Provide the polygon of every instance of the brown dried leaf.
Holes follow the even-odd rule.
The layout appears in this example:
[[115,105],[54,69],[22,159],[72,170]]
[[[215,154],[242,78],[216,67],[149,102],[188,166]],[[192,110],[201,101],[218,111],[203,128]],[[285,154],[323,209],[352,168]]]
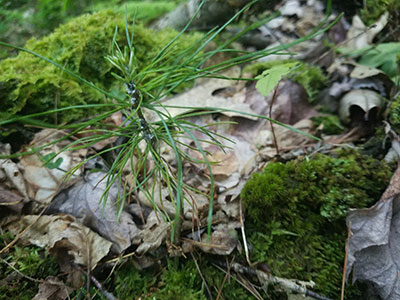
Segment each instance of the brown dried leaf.
[[61,281],[57,278],[52,276],[48,276],[45,281],[39,284],[39,290],[38,292],[32,300],[62,300],[69,299],[69,295],[71,294],[73,290],[72,288],[67,286]]
[[157,217],[155,211],[152,211],[148,217],[147,222],[143,231],[143,240],[140,244],[136,251],[140,255],[152,250],[159,248],[160,246],[165,240],[168,234],[169,234],[170,224]]
[[88,228],[75,221],[75,218],[67,215],[51,216],[41,216],[38,220],[38,216],[28,215],[12,223],[7,228],[12,235],[17,235],[31,224],[34,223],[21,238],[21,240],[30,242],[31,244],[48,249],[51,253],[55,253],[57,257],[63,258],[70,257],[74,263],[82,265],[94,269],[99,261],[109,253],[112,243],[106,240]]
[[76,217],[78,221],[87,226],[105,238],[113,243],[113,251],[119,253],[129,247],[132,243],[136,243],[140,241],[140,231],[137,227],[132,218],[133,217],[123,210],[118,221],[118,208],[116,204],[120,190],[117,183],[114,183],[109,190],[107,200],[104,207],[100,201],[107,185],[106,173],[98,172],[87,174],[85,179],[80,181],[70,188],[61,192],[53,201],[48,211],[54,213],[64,213]]
[[380,17],[380,18],[374,25],[369,27],[365,26],[358,14],[353,17],[352,24],[350,28],[347,33],[347,42],[345,46],[353,50],[357,50],[369,46],[372,42],[374,38],[386,25],[388,21],[388,11]]
[[238,243],[238,239],[236,230],[227,224],[219,224],[216,229],[212,232],[210,240],[208,240],[207,234],[203,234],[203,241],[208,241],[203,243],[199,243],[198,245],[201,250],[205,252],[220,255],[227,255],[231,254],[236,247]]
[[43,205],[49,204],[55,195],[60,191],[61,187],[65,188],[75,183],[78,179],[81,173],[80,168],[73,174],[68,182],[65,181],[65,173],[80,163],[86,155],[87,149],[83,149],[72,151],[65,151],[60,153],[57,158],[62,158],[62,162],[59,168],[51,169],[45,167],[43,162],[38,155],[43,157],[51,153],[58,153],[71,142],[68,140],[63,140],[55,144],[50,145],[48,144],[65,136],[63,132],[51,129],[46,129],[36,134],[30,146],[37,147],[47,145],[48,146],[39,151],[37,155],[31,155],[23,156],[20,161],[20,166],[23,170],[23,174],[27,185],[29,197],[34,200]]
[[[0,179],[2,179],[4,185],[11,189],[16,188],[23,197],[28,201],[28,195],[24,179],[21,172],[18,167],[16,163],[9,159],[0,159]],[[11,147],[9,144],[4,145],[0,143],[0,154],[5,155],[10,155]]]

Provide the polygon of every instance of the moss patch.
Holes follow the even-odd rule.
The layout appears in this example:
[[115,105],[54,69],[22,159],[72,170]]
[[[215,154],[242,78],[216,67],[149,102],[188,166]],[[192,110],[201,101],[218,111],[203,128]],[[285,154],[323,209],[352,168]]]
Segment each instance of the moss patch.
[[389,111],[389,115],[388,120],[390,123],[392,127],[396,132],[400,132],[400,96],[399,96],[390,104]]
[[345,128],[344,127],[341,123],[339,117],[335,115],[329,115],[325,116],[320,116],[312,117],[311,119],[314,123],[316,126],[320,126],[322,123],[322,131],[324,134],[331,135],[339,134],[343,132]]
[[[152,268],[140,271],[135,268],[133,263],[129,261],[116,271],[114,278],[114,282],[110,287],[116,292],[113,294],[121,299],[144,299],[151,300],[155,299],[170,300],[180,299],[191,300],[204,300],[209,299],[207,290],[195,264],[192,259],[174,258],[167,258],[165,262],[165,267],[161,267],[160,269]],[[218,291],[223,284],[225,274],[212,265],[212,260],[204,254],[197,262],[212,294],[212,300],[217,297]],[[227,279],[222,290],[221,299],[236,299],[240,300],[255,299],[252,295],[236,281],[235,277],[232,273],[233,277]]]
[[[59,268],[53,257],[48,254],[48,252],[38,247],[32,246],[23,247],[15,246],[9,251],[1,256],[4,261],[0,263],[0,299],[11,299],[30,300],[35,296],[38,290],[38,283],[30,280],[22,276],[11,267],[4,262],[5,261],[12,265],[16,269],[23,274],[31,277],[35,279],[44,279],[48,276],[56,276],[59,271]],[[12,240],[10,236],[2,235],[0,238],[1,249]]]
[[[391,176],[391,169],[384,163],[353,151],[339,151],[334,158],[320,154],[309,160],[298,160],[285,163],[269,163],[262,173],[254,174],[244,187],[241,194],[243,202],[247,209],[247,221],[250,239],[255,249],[253,259],[264,262],[272,269],[273,274],[287,278],[294,278],[304,280],[313,280],[316,284],[316,291],[338,300],[340,293],[344,248],[347,232],[345,224],[345,216],[350,208],[368,207],[378,200],[388,184]],[[361,293],[353,287],[347,294],[350,300]]]
[[244,72],[252,73],[254,76],[262,74],[262,72],[272,67],[277,65],[296,62],[300,64],[300,67],[290,73],[286,77],[292,80],[297,83],[301,84],[305,89],[308,95],[311,103],[313,102],[319,91],[326,86],[328,82],[327,78],[323,72],[319,67],[310,65],[296,60],[277,60],[275,61],[263,62],[259,62],[249,65],[244,68]]
[[[26,44],[27,48],[53,60],[102,88],[106,90],[114,90],[118,93],[123,88],[116,84],[116,80],[111,76],[112,66],[103,58],[110,53],[112,39],[116,25],[120,28],[117,40],[122,47],[126,44],[124,30],[124,17],[110,11],[104,11],[91,15],[84,15],[56,29],[54,33],[39,40],[32,39]],[[27,114],[76,105],[101,103],[105,101],[104,96],[74,80],[52,65],[27,53],[20,53],[17,57],[4,60],[0,62],[0,104],[4,115],[13,115],[18,113]],[[175,36],[176,32],[171,30],[155,32],[139,24],[135,28],[135,37],[133,42],[136,52],[139,69],[147,66],[152,58],[161,50],[163,46]],[[79,109],[74,111],[69,110],[59,115],[57,119],[63,122],[67,122],[90,116],[97,111]],[[193,34],[184,36],[177,42],[173,51],[180,52],[199,39],[199,35]],[[45,121],[52,121],[55,115],[49,115]]]
[[[360,15],[364,23],[369,26],[376,22],[380,17],[380,16],[386,12],[389,12],[389,18],[391,21],[395,21],[394,19],[399,17],[400,3],[398,0],[366,0],[365,3],[364,8],[360,10]],[[398,23],[400,20],[397,20]],[[390,25],[390,20],[389,23]]]

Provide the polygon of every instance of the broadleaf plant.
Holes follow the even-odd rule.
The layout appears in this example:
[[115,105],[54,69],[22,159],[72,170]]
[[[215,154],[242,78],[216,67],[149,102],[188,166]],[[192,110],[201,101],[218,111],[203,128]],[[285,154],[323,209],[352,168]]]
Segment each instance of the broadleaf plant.
[[278,65],[274,66],[269,69],[265,70],[262,74],[255,78],[259,80],[258,81],[256,85],[257,90],[264,96],[268,96],[270,92],[274,89],[282,78],[284,76],[290,73],[296,65],[297,63],[292,62],[294,63],[290,63]]
[[[180,223],[187,192],[194,189],[183,182],[183,160],[195,164],[204,164],[208,169],[210,177],[208,224],[208,234],[211,235],[211,224],[213,212],[214,181],[211,169],[211,163],[207,158],[208,152],[201,146],[204,142],[215,145],[223,150],[225,137],[217,135],[205,126],[200,126],[188,121],[188,117],[227,111],[269,120],[274,123],[309,136],[294,128],[264,116],[215,107],[183,107],[164,105],[162,100],[183,83],[191,82],[199,78],[221,78],[229,80],[252,80],[244,78],[230,78],[220,75],[220,72],[233,66],[253,61],[271,54],[287,54],[286,50],[292,46],[312,38],[327,30],[338,20],[340,16],[333,23],[327,24],[329,9],[323,22],[308,35],[293,42],[253,52],[239,51],[228,47],[246,33],[277,17],[280,13],[274,13],[270,16],[248,27],[211,51],[205,53],[204,48],[241,14],[259,0],[255,0],[245,6],[223,25],[212,29],[191,46],[176,53],[171,50],[196,16],[153,58],[149,64],[139,69],[135,55],[135,45],[134,24],[131,29],[125,20],[126,45],[119,45],[116,41],[117,27],[114,35],[111,52],[106,58],[115,69],[113,75],[125,88],[125,95],[121,96],[106,91],[54,61],[31,50],[1,42],[0,45],[27,52],[52,64],[87,87],[103,94],[108,102],[101,104],[89,104],[60,108],[24,116],[16,116],[0,121],[0,126],[15,122],[20,122],[61,129],[67,132],[62,140],[83,132],[95,134],[78,138],[60,151],[69,151],[89,147],[99,141],[117,136],[122,142],[91,155],[78,165],[68,171],[67,176],[71,176],[73,172],[80,168],[89,160],[107,154],[115,154],[106,175],[107,187],[102,198],[104,209],[108,192],[113,184],[118,184],[123,191],[118,202],[121,213],[125,200],[133,193],[142,192],[153,204],[154,209],[165,219],[172,223],[171,241],[175,243],[179,240]],[[88,120],[64,125],[53,125],[42,122],[38,119],[44,115],[75,109],[87,109],[100,108],[104,111]],[[173,220],[157,206],[154,200],[157,192],[155,188],[156,182],[167,187],[171,201],[175,207],[175,215]],[[125,119],[120,127],[104,127],[103,121],[117,111],[121,111]],[[211,57],[220,52],[230,52],[235,55],[226,61],[203,68],[205,62]],[[287,65],[284,70],[270,70],[269,76],[275,76],[276,80],[270,82],[267,89],[262,90],[264,94],[271,89],[278,79],[292,68]],[[170,148],[175,155],[175,162],[173,166],[164,159],[162,152],[164,147]],[[127,166],[134,178],[127,189],[123,172]],[[12,157],[34,153],[49,145],[45,145],[31,150],[12,155]],[[186,111],[176,116],[170,115],[169,108],[182,108]],[[188,155],[187,149],[195,150],[201,159]],[[196,132],[209,137],[206,141],[196,138]],[[149,121],[144,111],[150,112],[157,117]],[[52,155],[44,162],[44,166],[54,160],[56,156]],[[204,2],[203,0],[196,12],[198,13]],[[51,142],[56,143],[61,140]]]

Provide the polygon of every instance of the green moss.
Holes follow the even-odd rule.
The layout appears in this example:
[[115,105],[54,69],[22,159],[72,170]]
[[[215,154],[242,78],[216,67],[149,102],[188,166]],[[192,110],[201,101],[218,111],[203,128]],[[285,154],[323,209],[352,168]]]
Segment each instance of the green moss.
[[341,123],[339,117],[335,115],[330,115],[326,116],[322,116],[312,117],[311,120],[313,121],[316,126],[320,126],[322,123],[322,131],[324,134],[331,135],[339,134],[343,132],[344,131],[344,127]]
[[[53,60],[104,89],[120,91],[122,88],[111,75],[112,67],[104,58],[110,52],[112,39],[116,25],[120,28],[117,38],[119,44],[123,47],[125,43],[124,22],[124,17],[108,10],[91,15],[84,15],[56,29],[54,33],[39,40],[32,39],[26,44],[27,48]],[[46,111],[50,109],[67,107],[75,105],[101,103],[105,101],[104,96],[67,76],[54,66],[42,60],[27,53],[21,53],[15,58],[7,59],[0,62],[0,104],[3,113],[10,115],[18,113],[29,114]],[[168,41],[176,35],[175,31],[170,30],[159,32],[155,32],[139,24],[135,28],[134,44],[139,68],[146,66]],[[76,120],[91,115],[97,111],[79,110],[74,111],[70,110],[59,115],[58,120],[65,122]],[[174,48],[176,52],[185,49],[200,37],[197,35],[188,35],[181,38]],[[47,121],[51,121],[54,116],[48,116]]]
[[[138,298],[150,300],[156,299],[165,300],[185,299],[190,300],[203,300],[208,299],[208,293],[193,259],[173,258],[167,258],[165,262],[165,266],[160,269],[154,268],[146,269],[141,271],[137,270],[131,262],[126,263],[115,273],[114,282],[111,286],[115,292],[115,295],[121,299],[138,299]],[[204,255],[198,261],[199,266],[210,290],[212,295],[212,300],[217,297],[218,291],[223,284],[225,274],[212,265],[212,261]],[[240,300],[255,299],[236,280],[234,275],[231,278],[226,280],[222,290],[221,299],[236,299]]]
[[132,18],[135,14],[135,18],[144,22],[148,22],[160,16],[173,10],[177,5],[176,1],[131,1],[123,5],[116,1],[103,1],[92,7],[93,11],[99,11],[105,9],[109,9],[114,11],[123,15],[125,12],[125,8],[128,13],[128,17]]
[[[38,283],[28,279],[22,276],[6,263],[7,262],[24,275],[37,279],[44,279],[48,276],[56,276],[59,270],[58,264],[55,262],[54,258],[49,255],[48,252],[38,247],[32,246],[23,247],[13,246],[8,252],[1,255],[3,262],[0,262],[0,299],[13,299],[30,300],[35,296],[38,290]],[[10,236],[2,235],[0,238],[0,244],[2,249],[8,242],[12,240]]]
[[275,61],[263,62],[259,62],[249,65],[245,67],[244,72],[252,73],[255,76],[260,74],[267,69],[277,65],[284,64],[292,62],[296,62],[300,63],[300,67],[288,74],[287,78],[293,81],[302,85],[305,89],[308,95],[311,103],[313,101],[321,89],[327,85],[328,80],[324,73],[319,67],[310,65],[296,60],[277,60]]
[[[285,163],[269,163],[262,173],[254,174],[242,190],[241,196],[247,211],[247,218],[250,240],[254,247],[254,255],[253,259],[264,262],[272,269],[273,275],[304,280],[312,280],[317,283],[315,289],[325,295],[337,299],[340,294],[344,248],[347,231],[345,225],[345,216],[350,208],[368,207],[378,200],[389,183],[392,170],[384,163],[352,151],[339,151],[334,158],[320,154],[309,160],[298,160]],[[348,292],[349,300],[361,293],[355,288],[350,288]]]
[[[361,9],[360,14],[361,18],[366,25],[369,26],[378,21],[379,17],[386,12],[389,12],[389,19],[398,18],[400,9],[400,2],[397,0],[366,0],[363,9]],[[396,23],[400,22],[398,19]]]
[[151,269],[147,269],[140,271],[129,261],[120,268],[115,272],[113,285],[110,287],[120,299],[136,299],[149,293],[151,287],[155,285],[157,278],[157,274],[156,270]]
[[388,120],[390,123],[392,127],[396,132],[400,132],[400,95],[390,104],[389,108],[389,112],[388,115],[389,115]]
[[[150,0],[138,0],[134,1],[122,0],[83,0],[79,1],[71,0],[37,0],[33,1],[19,0],[0,0],[0,40],[18,46],[23,46],[29,38],[42,36],[51,32],[61,24],[63,24],[75,17],[84,13],[95,12],[106,9],[119,13],[123,16],[126,8],[128,18],[131,20],[134,15],[136,19],[146,23],[174,9],[182,0],[176,1]],[[6,58],[14,54],[6,48],[0,48],[0,59]]]

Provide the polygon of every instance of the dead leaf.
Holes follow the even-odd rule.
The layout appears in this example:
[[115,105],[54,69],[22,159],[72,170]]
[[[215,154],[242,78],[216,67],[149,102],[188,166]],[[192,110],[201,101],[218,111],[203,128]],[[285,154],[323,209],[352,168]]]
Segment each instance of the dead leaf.
[[87,175],[85,179],[80,181],[70,188],[61,192],[53,201],[48,211],[52,213],[62,213],[69,214],[77,218],[78,221],[87,226],[109,241],[113,242],[113,252],[119,253],[126,249],[133,243],[138,243],[140,240],[140,231],[137,227],[132,218],[133,217],[123,210],[118,221],[118,207],[116,203],[120,191],[117,183],[114,183],[109,190],[107,200],[105,204],[100,202],[107,185],[106,173],[100,172],[94,172]]
[[347,225],[350,231],[350,236],[347,242],[348,252],[348,261],[345,273],[348,280],[351,270],[353,274],[353,282],[357,280],[367,283],[377,292],[381,299],[388,300],[400,299],[400,283],[399,279],[400,253],[400,235],[398,229],[400,225],[400,166],[393,176],[389,186],[377,204],[367,209],[359,209],[350,212],[347,218]]
[[7,228],[11,234],[16,235],[26,228],[30,224],[34,223],[21,238],[21,240],[30,242],[31,244],[48,249],[50,253],[55,253],[57,257],[63,258],[70,257],[74,263],[82,265],[94,269],[99,261],[109,253],[112,243],[99,236],[99,235],[76,221],[72,216],[65,215],[53,216],[41,216],[38,220],[38,216],[30,215],[26,215],[17,221],[10,224]]
[[[277,136],[279,148],[283,150],[286,148],[290,150],[294,148],[299,148],[303,145],[316,143],[317,141],[311,138],[283,127],[274,125],[275,131]],[[295,128],[309,134],[313,134],[312,129],[313,131],[314,123],[309,119],[303,119],[292,126]],[[268,148],[264,149],[268,151]],[[275,152],[275,148],[274,149]]]
[[39,284],[39,290],[38,292],[32,300],[62,300],[69,299],[69,295],[71,294],[73,290],[72,288],[67,286],[61,281],[57,278],[52,276],[48,276],[45,281]]
[[238,168],[237,158],[234,152],[230,151],[227,152],[220,150],[219,151],[212,153],[212,155],[208,157],[209,162],[212,163],[211,168],[212,173],[217,177],[227,178],[228,177],[234,173]]
[[136,251],[139,255],[143,254],[149,251],[159,248],[162,243],[166,238],[169,233],[170,228],[170,224],[161,219],[157,217],[155,211],[152,211],[148,217],[147,222],[143,231],[143,240],[140,244]]
[[209,253],[220,255],[227,255],[231,254],[236,247],[238,243],[238,239],[236,230],[228,224],[219,224],[212,233],[210,239],[208,240],[207,234],[204,234],[202,240],[205,241],[197,244],[202,251]]
[[[10,189],[15,188],[19,191],[20,195],[24,197],[27,202],[28,200],[28,194],[24,179],[21,172],[16,163],[15,163],[10,159],[0,159],[0,171],[5,175],[0,177],[3,181],[9,181],[10,184],[2,184],[7,185]],[[0,144],[0,154],[5,155],[10,155],[11,147],[9,144]]]
[[380,74],[384,73],[378,69],[371,67],[370,67],[363,65],[357,64],[353,64],[355,67],[351,73],[350,72],[350,77],[358,79],[362,79],[375,76],[379,74]]
[[350,28],[347,33],[347,42],[345,46],[353,50],[357,50],[369,46],[372,42],[374,38],[386,25],[388,21],[388,16],[390,15],[386,11],[374,25],[369,27],[365,26],[358,14],[353,17],[352,24]]
[[14,191],[12,191],[5,189],[0,185],[0,207],[2,207],[2,209],[9,209],[13,211],[15,213],[20,214],[22,210],[24,203],[24,198]]
[[66,172],[70,170],[81,162],[87,153],[87,149],[83,149],[72,151],[64,151],[57,155],[56,159],[59,159],[61,162],[57,168],[49,169],[44,164],[43,158],[54,153],[59,153],[63,148],[72,142],[69,140],[63,140],[51,145],[49,144],[65,136],[64,132],[51,129],[45,129],[35,135],[30,147],[38,147],[45,146],[42,150],[38,151],[37,155],[29,155],[23,156],[20,160],[19,166],[23,171],[24,178],[26,181],[29,197],[42,205],[46,205],[50,203],[54,196],[63,188],[70,186],[76,182],[81,174],[81,170],[77,169],[68,182],[65,181]]
[[[176,106],[191,107],[194,109],[201,109],[204,107],[220,108],[230,110],[235,110],[239,112],[226,111],[221,111],[222,114],[230,117],[239,116],[251,119],[255,119],[254,117],[242,115],[240,112],[255,113],[245,101],[245,94],[243,93],[225,94],[225,97],[215,91],[231,88],[235,86],[235,81],[230,81],[219,79],[210,79],[184,93],[163,101],[163,105],[168,106]],[[168,107],[168,111],[171,116],[175,116],[188,111],[188,108]]]
[[282,80],[279,85],[274,100],[273,100],[273,91],[268,98],[268,104],[269,106],[272,100],[274,101],[272,107],[272,113],[270,117],[280,122],[287,124],[292,125],[303,119],[312,117],[317,113],[309,103],[307,94],[304,88],[299,84],[289,80]]

